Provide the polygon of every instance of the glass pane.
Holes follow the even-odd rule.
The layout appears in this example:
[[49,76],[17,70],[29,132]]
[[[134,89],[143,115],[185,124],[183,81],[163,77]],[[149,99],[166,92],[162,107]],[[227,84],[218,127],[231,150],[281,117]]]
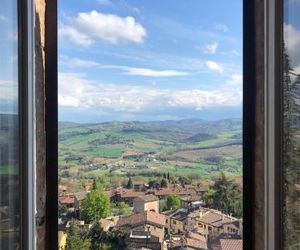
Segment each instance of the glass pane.
[[0,249],[19,249],[19,179],[18,156],[18,68],[18,54],[17,31],[17,0],[1,0],[0,3]]
[[283,85],[283,105],[284,109],[283,118],[283,168],[284,174],[283,178],[284,184],[283,208],[284,234],[284,245],[285,249],[300,249],[300,1],[292,0],[286,0],[284,7],[284,57],[283,68],[284,72]]
[[[184,249],[194,246],[212,249],[242,247],[242,169],[242,0],[212,0],[208,1],[190,0],[93,0],[87,1],[75,0],[61,0],[59,4],[59,72],[58,76],[59,122],[59,244],[61,248],[71,249],[80,243],[80,248],[105,249],[133,249],[134,244],[138,249]],[[95,220],[101,224],[93,227]],[[144,213],[149,220],[145,221]]]

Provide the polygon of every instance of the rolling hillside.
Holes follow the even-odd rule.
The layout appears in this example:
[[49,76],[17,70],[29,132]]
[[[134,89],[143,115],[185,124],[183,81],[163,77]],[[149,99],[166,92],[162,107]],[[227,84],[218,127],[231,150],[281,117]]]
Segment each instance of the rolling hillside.
[[175,175],[195,176],[199,179],[212,178],[221,171],[233,176],[242,176],[242,123],[240,119],[231,119],[216,121],[207,121],[195,119],[171,121],[137,122],[109,122],[94,124],[60,123],[59,128],[59,175],[63,178],[85,178],[105,175],[112,176],[130,176],[142,178],[148,178],[168,172]]

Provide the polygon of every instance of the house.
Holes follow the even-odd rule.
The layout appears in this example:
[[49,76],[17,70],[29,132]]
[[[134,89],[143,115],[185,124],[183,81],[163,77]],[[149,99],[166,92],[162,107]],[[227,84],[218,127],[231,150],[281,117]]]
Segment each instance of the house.
[[207,189],[200,188],[196,186],[191,185],[179,186],[174,186],[176,185],[170,186],[169,184],[169,186],[165,188],[153,189],[147,192],[156,195],[160,199],[164,199],[168,196],[172,195],[176,195],[180,197],[195,196],[199,197],[200,200],[203,195],[203,194],[207,192]]
[[128,205],[133,206],[133,200],[138,197],[146,194],[143,192],[135,191],[131,189],[122,188],[120,189],[119,189],[112,195],[111,200],[114,202],[126,202]]
[[202,196],[198,195],[188,195],[190,196],[186,196],[180,197],[180,203],[182,208],[198,208],[204,205],[204,202],[200,199],[202,199]]
[[146,211],[152,211],[158,213],[159,211],[159,199],[155,195],[149,194],[150,195],[145,195],[134,198],[133,202],[134,212],[135,213],[140,213]]
[[166,217],[166,230],[168,234],[180,235],[185,233],[185,227],[186,225],[189,212],[188,209],[180,208],[182,209],[167,211],[163,213]]
[[67,191],[67,186],[63,185],[58,185],[58,195],[62,195],[66,193]]
[[83,191],[75,193],[74,194],[74,211],[77,215],[78,217],[79,215],[80,209],[84,200],[86,199],[87,195],[90,192],[88,191]]
[[125,217],[121,217],[118,221],[115,230],[121,231],[126,234],[125,242],[128,249],[134,249],[147,248],[155,250],[159,250],[164,249],[164,240],[165,216],[161,214],[150,211],[145,211],[145,212],[134,214],[130,216]]
[[227,234],[234,234],[242,236],[242,221],[229,215],[224,214],[217,210],[211,209],[201,208],[189,214],[187,222],[187,225],[190,230],[195,229],[202,229],[206,234],[210,235],[215,234],[213,235],[218,235],[222,233]]
[[73,212],[74,210],[74,195],[62,195],[64,196],[59,196],[58,199],[59,204],[60,204],[66,207],[68,211]]
[[221,239],[220,242],[221,246],[220,250],[242,250],[243,248],[243,240],[229,239]]
[[188,250],[205,250],[209,249],[207,247],[207,243],[198,239],[192,238],[191,238],[188,237],[183,240],[184,241],[183,248],[181,249]]
[[100,219],[99,223],[103,230],[104,231],[106,232],[115,227],[119,219],[119,216],[115,216],[111,217]]

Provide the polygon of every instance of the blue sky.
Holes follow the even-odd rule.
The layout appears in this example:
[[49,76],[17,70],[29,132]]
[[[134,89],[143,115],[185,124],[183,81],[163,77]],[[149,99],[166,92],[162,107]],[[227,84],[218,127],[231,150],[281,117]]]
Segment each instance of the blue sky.
[[201,1],[197,0],[176,1],[172,0],[157,1],[141,0],[88,0],[83,2],[78,0],[61,0],[59,4],[59,120],[82,122],[94,122],[114,120],[158,120],[191,118],[218,119],[232,117],[241,117],[242,104],[242,7],[241,0],[224,1],[220,0]]

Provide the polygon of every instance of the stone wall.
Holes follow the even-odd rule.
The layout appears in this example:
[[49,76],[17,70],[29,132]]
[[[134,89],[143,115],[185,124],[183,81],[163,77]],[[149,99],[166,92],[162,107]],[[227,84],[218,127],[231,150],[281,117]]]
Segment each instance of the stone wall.
[[37,203],[36,206],[37,212],[36,216],[37,238],[36,236],[37,244],[36,249],[46,249],[46,145],[45,122],[45,10],[46,4],[45,0],[35,0],[35,70],[36,102],[36,199]]

